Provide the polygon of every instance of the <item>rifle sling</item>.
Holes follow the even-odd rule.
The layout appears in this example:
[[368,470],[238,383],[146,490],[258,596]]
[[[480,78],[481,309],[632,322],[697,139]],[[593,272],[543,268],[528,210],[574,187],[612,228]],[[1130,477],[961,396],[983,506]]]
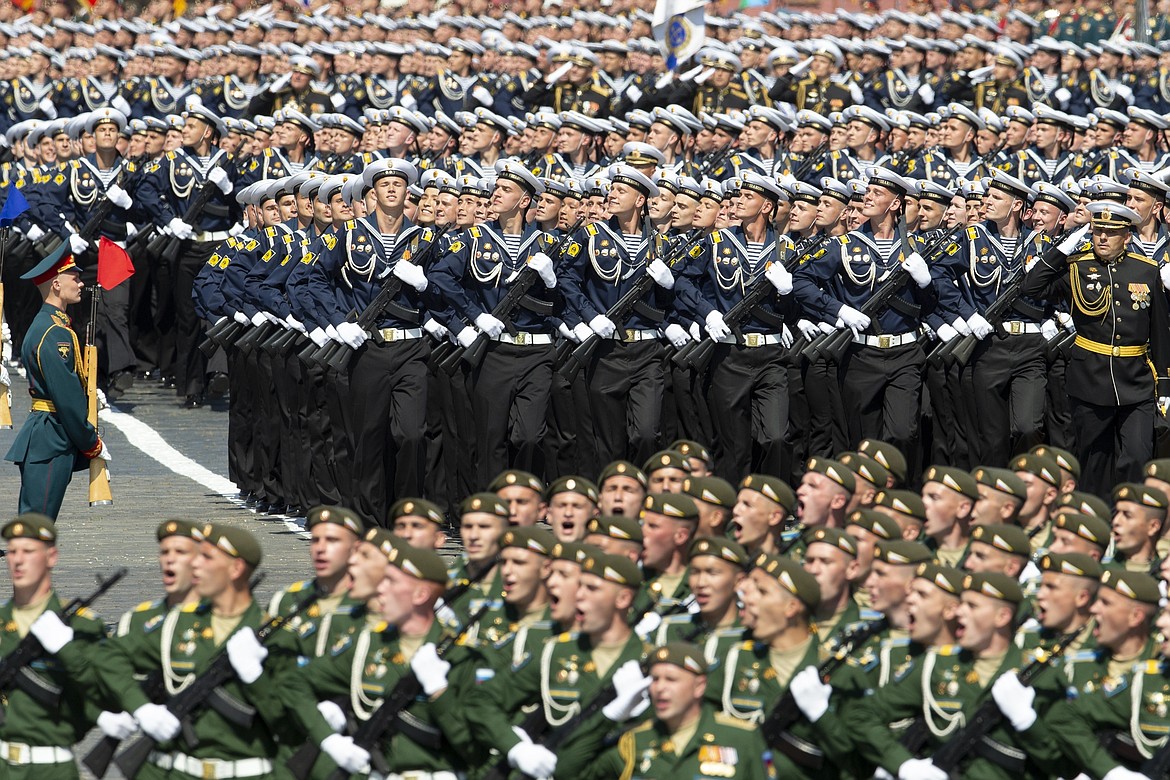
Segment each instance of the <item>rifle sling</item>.
[[207,697],[205,701],[207,706],[229,722],[244,728],[251,728],[256,713],[255,708],[245,704],[229,694],[221,687],[215,687]]
[[422,747],[435,752],[443,746],[443,734],[439,728],[422,721],[406,710],[401,710],[397,716],[397,731]]
[[778,332],[782,329],[785,323],[783,317],[762,307],[761,305],[757,305],[751,310],[750,317],[774,329]]
[[780,732],[778,741],[773,747],[790,759],[797,765],[811,770],[820,770],[824,764],[824,752],[815,745],[794,735],[788,730]]
[[1124,763],[1131,765],[1139,765],[1146,760],[1134,743],[1131,735],[1126,732],[1108,731],[1099,735],[1100,742],[1112,756]]
[[634,311],[650,321],[656,323],[660,323],[664,321],[666,313],[653,307],[648,303],[644,301],[639,301],[634,306]]
[[544,316],[553,316],[556,312],[556,306],[551,302],[536,298],[530,294],[526,294],[519,300],[519,305],[523,308],[533,313]]
[[905,300],[894,294],[888,302],[889,308],[898,312],[911,318],[918,318],[921,313],[921,307],[914,303]]
[[409,323],[416,324],[421,321],[421,316],[419,310],[406,307],[395,301],[391,301],[384,306],[383,314],[388,313],[399,319]]
[[1023,775],[1027,762],[1027,753],[1013,746],[1003,743],[984,734],[973,748],[974,755],[986,760],[1013,774]]
[[1031,304],[1018,297],[1012,304],[1012,310],[1032,320],[1041,321],[1045,318],[1045,313],[1042,309]]
[[62,691],[60,687],[54,685],[25,665],[19,671],[14,680],[15,687],[29,696],[39,704],[48,709],[55,709],[59,703]]
[[228,205],[216,203],[208,203],[202,210],[200,214],[203,215],[215,217],[225,217],[229,215]]

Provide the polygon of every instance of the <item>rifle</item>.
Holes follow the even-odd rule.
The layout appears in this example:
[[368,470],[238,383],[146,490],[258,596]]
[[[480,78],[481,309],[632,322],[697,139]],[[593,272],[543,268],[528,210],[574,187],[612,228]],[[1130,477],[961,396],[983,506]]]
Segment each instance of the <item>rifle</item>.
[[808,154],[800,163],[798,167],[793,171],[793,177],[798,181],[803,181],[804,177],[811,171],[813,167],[829,149],[829,142],[825,140]]
[[[861,313],[874,317],[887,307],[889,303],[905,286],[910,277],[908,273],[900,263],[889,274],[884,282],[861,308]],[[850,328],[844,328],[821,336],[811,342],[800,354],[812,361],[820,354],[833,361],[839,361],[848,345],[852,342],[853,334]],[[951,241],[956,232],[965,229],[964,226],[956,226],[926,247],[922,255],[928,262]]]
[[[104,736],[81,761],[96,777],[102,778],[108,770],[109,765],[122,741],[116,737]],[[143,682],[142,687],[145,694],[150,701],[154,702],[163,698],[165,694],[165,686],[161,670],[156,670],[150,673]],[[249,590],[254,592],[266,576],[266,572],[259,572],[254,575],[249,584]]]
[[[24,668],[44,655],[45,650],[34,634],[28,633],[11,652],[0,660],[0,691],[9,691],[14,685],[21,687],[20,679]],[[88,607],[113,587],[129,572],[124,567],[117,570],[107,578],[97,577],[98,586],[89,596],[82,598],[74,598],[62,610],[60,616],[62,622],[67,624],[82,609]],[[4,714],[0,712],[0,720]]]
[[[981,704],[972,717],[959,732],[938,748],[931,757],[932,763],[940,769],[949,773],[955,772],[962,760],[972,754],[977,744],[982,740],[1002,721],[1004,716],[993,698],[989,698]],[[1026,686],[1031,686],[1040,673],[1056,658],[1062,655],[1070,644],[1080,632],[1079,629],[1063,635],[1049,651],[1038,651],[1034,660],[1019,673],[1020,682]]]
[[[826,682],[835,670],[848,659],[853,652],[870,638],[884,630],[888,625],[888,620],[884,617],[854,626],[843,633],[837,646],[831,655],[817,667],[819,677]],[[766,716],[760,730],[766,744],[770,747],[783,750],[784,735],[802,716],[790,688],[773,706]]]
[[[619,329],[635,310],[639,310],[652,319],[660,319],[661,315],[653,310],[642,300],[653,287],[655,283],[648,273],[643,273],[633,283],[627,291],[605,314]],[[602,342],[601,337],[595,333],[585,339],[574,349],[559,370],[563,377],[571,383],[582,369],[591,362],[593,355]],[[672,268],[683,259],[693,243],[697,231],[692,230],[688,232],[676,246],[682,248],[669,255],[665,262],[668,267]],[[650,312],[656,316],[650,317]]]
[[[4,252],[9,239],[10,228],[6,226],[0,229],[0,353],[2,353],[3,344],[4,298],[3,269],[4,265]],[[5,385],[0,385],[0,430],[11,429],[13,424],[10,407],[11,401],[9,387]]]
[[[97,395],[97,357],[96,334],[97,304],[101,287],[95,286],[91,291],[90,317],[86,327],[83,366],[85,373],[85,383],[87,398],[87,419],[96,431],[98,422]],[[91,507],[109,505],[113,503],[106,461],[100,457],[94,457],[89,460],[89,503]]]
[[[370,752],[372,767],[383,775],[389,774],[389,769],[382,754],[377,751],[378,744],[390,738],[398,730],[400,721],[399,716],[416,698],[422,689],[416,676],[408,670],[397,682],[370,717],[357,728],[353,736],[354,744]],[[306,741],[286,764],[293,777],[299,780],[307,778],[320,752],[319,745]],[[441,660],[453,646],[460,642],[470,629],[477,624],[491,607],[490,602],[486,602],[472,615],[458,633],[445,635],[436,647],[436,652]],[[344,769],[339,768],[329,775],[329,780],[344,780],[352,774]]]
[[[218,186],[212,183],[208,177],[203,183],[198,193],[188,206],[181,220],[193,228],[197,225],[199,218],[215,193],[219,191]],[[170,236],[159,233],[147,246],[148,253],[160,256],[169,262],[174,262],[184,241],[174,236]],[[220,155],[208,171],[209,175],[213,169],[221,167],[221,163],[229,159],[226,153]]]
[[[225,648],[219,652],[205,671],[185,689],[171,697],[166,704],[167,709],[182,722],[203,706],[220,686],[234,678],[235,674]],[[134,778],[158,744],[154,739],[144,734],[131,743],[122,753],[115,758],[115,763],[125,776]],[[256,631],[257,638],[262,645],[284,625],[312,605],[322,595],[320,589],[314,589],[284,616],[273,616]]]
[[204,341],[197,347],[207,358],[212,355],[218,345],[230,343],[240,336],[245,326],[232,318],[225,316],[219,321],[212,325],[206,332]]
[[[367,332],[372,332],[375,324],[385,310],[390,307],[402,288],[403,282],[391,272],[379,292],[365,309],[360,314],[350,311],[349,320],[355,322]],[[348,361],[351,350],[345,343],[329,342],[314,352],[310,358],[311,361],[323,363],[335,370],[340,371]],[[445,225],[437,229],[425,228],[420,231],[412,246],[405,249],[401,259],[411,262],[419,240],[423,239],[430,231],[433,236],[430,242],[423,250],[416,264],[422,266],[426,264],[437,250],[440,239],[454,226]],[[374,337],[380,340],[380,334]]]
[[[88,242],[92,240],[115,207],[115,205],[106,194],[101,201],[97,203],[89,219],[76,234]],[[113,184],[120,186],[126,181],[127,166],[140,165],[146,155],[142,155],[132,160],[126,161],[127,165],[123,165],[119,170]]]
[[[539,274],[526,265],[509,287],[508,291],[492,310],[491,315],[504,322],[506,331],[513,334],[517,331],[511,320],[513,312],[522,304],[531,305],[535,300],[527,293],[539,279]],[[453,373],[461,358],[474,370],[481,363],[486,353],[489,337],[481,331],[466,349],[460,350],[445,359],[440,365],[449,373]],[[585,217],[581,215],[573,226],[561,236],[547,254],[555,261],[559,261],[575,235],[585,223]],[[546,307],[537,306],[542,314],[552,314],[551,305]],[[536,301],[538,305],[544,302]]]

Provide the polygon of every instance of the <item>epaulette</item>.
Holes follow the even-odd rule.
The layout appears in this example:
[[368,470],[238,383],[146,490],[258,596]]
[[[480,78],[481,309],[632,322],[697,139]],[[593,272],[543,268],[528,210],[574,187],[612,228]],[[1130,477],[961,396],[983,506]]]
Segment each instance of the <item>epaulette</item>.
[[271,238],[276,238],[276,228],[272,226],[264,228],[265,235]]
[[576,641],[579,635],[579,632],[564,632],[556,637],[556,642],[561,644]]
[[285,593],[296,593],[306,589],[307,588],[312,585],[312,580],[307,579],[299,581],[293,583],[287,587]]
[[721,230],[716,230],[712,232],[710,237],[712,244],[717,244],[722,241]]
[[477,226],[473,226],[469,228],[469,234],[474,238],[480,238],[482,235],[482,230]]
[[185,604],[181,606],[181,612],[186,613],[193,613],[197,611],[201,603],[193,603]]
[[75,170],[80,168],[80,161],[76,159],[69,161],[69,168]]
[[589,236],[598,236],[599,230],[595,224],[591,223],[586,226],[586,231]]
[[731,160],[732,164],[737,165],[737,166],[741,164],[741,158],[737,155],[732,155]]
[[545,161],[549,163],[554,163],[556,158],[554,154],[548,154],[546,155],[545,156]]
[[376,624],[375,624],[372,630],[376,633],[380,633],[386,631],[390,626],[389,622],[385,621],[380,621]]
[[838,237],[839,242],[843,247],[849,244],[849,240],[847,235],[844,234]]
[[1137,253],[1129,252],[1128,255],[1131,258],[1153,266],[1158,268],[1158,263],[1151,259]]
[[662,622],[663,625],[684,625],[692,623],[692,617],[688,612],[683,614],[669,615],[663,617]]
[[863,622],[878,620],[883,617],[883,613],[869,608],[864,608],[860,610],[860,621]]
[[142,612],[150,610],[160,603],[163,600],[159,599],[160,600],[149,601],[145,601],[136,606],[133,610],[135,612]]
[[746,731],[754,731],[758,728],[757,724],[751,721],[741,719],[731,715],[721,712],[716,712],[714,715],[715,722],[723,726],[727,726]]
[[248,239],[246,243],[243,246],[244,250],[251,251],[255,249],[259,246],[259,242],[255,239]]
[[1147,674],[1160,674],[1162,671],[1162,664],[1161,660],[1149,659],[1144,662],[1144,672]]
[[172,160],[176,159],[176,153],[173,151],[168,151],[170,152],[166,152],[165,156],[167,160]]
[[328,249],[332,250],[336,246],[337,240],[336,235],[329,233],[325,233],[321,237]]
[[451,243],[449,247],[449,251],[454,253],[461,251],[465,246],[462,241],[456,240]]
[[973,226],[967,228],[967,236],[972,239],[978,238],[978,230]]
[[357,220],[347,220],[344,224],[345,229],[352,230],[356,228],[357,224]]
[[75,616],[91,620],[99,619],[97,613],[91,609],[83,606],[77,609]]
[[959,654],[963,649],[957,644],[948,644],[937,647],[936,654],[940,656],[954,656]]

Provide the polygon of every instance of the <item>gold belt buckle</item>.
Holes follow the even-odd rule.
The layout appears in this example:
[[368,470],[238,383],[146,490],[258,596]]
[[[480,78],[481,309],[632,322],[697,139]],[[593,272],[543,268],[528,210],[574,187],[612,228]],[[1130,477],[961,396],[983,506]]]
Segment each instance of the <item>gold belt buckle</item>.
[[515,345],[524,345],[528,343],[528,337],[526,333],[520,333],[515,335],[514,340]]
[[9,743],[8,748],[8,760],[13,763],[21,764],[21,752],[18,745]]
[[217,774],[215,766],[208,761],[201,762],[202,767],[202,771],[201,775],[204,780],[216,780]]
[[892,337],[888,335],[880,335],[878,338],[878,347],[884,349],[891,347]]
[[636,332],[634,329],[626,329],[624,333],[624,342],[632,342],[635,340]]
[[384,340],[389,341],[396,340],[398,328],[388,328],[383,330],[383,334]]
[[1019,321],[1012,321],[1009,326],[1010,333],[1013,335],[1017,335],[1021,333],[1023,323]]
[[761,334],[752,333],[750,334],[745,334],[745,345],[752,348],[760,346],[761,342]]
[[1119,357],[1121,354],[1121,347],[1115,346],[1112,349],[1112,355],[1115,357]]

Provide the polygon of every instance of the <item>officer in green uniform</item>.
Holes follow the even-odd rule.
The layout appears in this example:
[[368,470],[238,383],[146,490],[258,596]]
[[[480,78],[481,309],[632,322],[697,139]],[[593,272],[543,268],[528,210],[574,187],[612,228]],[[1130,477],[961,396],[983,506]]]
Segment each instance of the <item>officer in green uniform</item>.
[[83,288],[78,267],[65,244],[20,277],[35,283],[44,302],[22,340],[21,361],[27,369],[33,408],[4,458],[18,465],[21,475],[21,486],[18,503],[20,513],[37,512],[56,519],[73,472],[87,467],[90,459],[100,456],[109,461],[109,453],[93,425],[88,422],[82,351],[65,310],[70,305],[80,303]]
[[526,626],[548,620],[548,594],[544,584],[548,572],[551,553],[556,541],[552,533],[543,528],[515,526],[508,529],[500,538],[500,577],[502,585],[502,600],[492,603],[476,625],[469,630],[469,637],[491,648],[499,647],[523,625]]
[[693,601],[688,579],[686,562],[687,552],[698,523],[698,509],[693,499],[679,493],[651,493],[645,498],[640,516],[642,524],[642,561],[645,579],[640,594],[634,604],[634,614],[640,614],[652,609],[661,614],[667,611],[677,611]]
[[701,649],[707,666],[718,664],[733,645],[741,642],[745,630],[739,619],[737,593],[742,584],[749,561],[748,555],[740,544],[724,538],[703,536],[695,539],[691,544],[688,554],[688,581],[698,612],[666,616],[656,633],[655,644],[661,646],[673,641],[681,641],[698,645]]
[[157,626],[169,610],[179,605],[196,602],[198,598],[194,591],[192,573],[194,559],[198,552],[203,527],[189,520],[172,519],[161,522],[156,530],[159,546],[159,562],[165,597],[151,601],[144,601],[133,609],[123,614],[118,623],[117,634],[121,636],[133,632],[144,630],[146,626]]
[[799,528],[789,530],[788,525],[794,524],[797,505],[795,493],[789,485],[778,477],[762,474],[749,474],[740,482],[729,528],[731,535],[753,556],[763,553],[771,555],[786,554],[800,539]]
[[[147,628],[109,640],[109,650],[95,660],[106,691],[134,716],[142,731],[161,743],[139,773],[140,778],[264,777],[273,773],[276,747],[272,732],[281,722],[283,711],[272,690],[250,684],[260,677],[267,650],[257,641],[254,630],[262,624],[264,615],[250,591],[250,578],[263,559],[259,543],[251,533],[234,527],[207,523],[201,531],[200,551],[194,563],[195,589],[201,601],[170,610],[160,626]],[[225,651],[236,675],[190,717],[190,727],[198,742],[193,748],[183,741],[171,742],[181,729],[178,719],[162,704],[152,703],[142,689],[132,682],[135,673],[161,672],[167,699],[189,686],[207,669],[213,659]]]
[[698,780],[729,778],[748,780],[777,777],[776,768],[758,730],[751,724],[719,712],[704,698],[707,687],[707,664],[698,646],[683,642],[673,642],[652,650],[645,663],[651,680],[649,691],[654,716],[622,734],[617,745],[590,761],[563,761],[560,768],[564,776],[592,778],[694,778]]
[[437,552],[408,546],[382,529],[370,529],[364,541],[381,551],[385,568],[377,589],[382,621],[363,630],[354,642],[338,642],[329,652],[300,669],[290,669],[273,680],[288,711],[309,736],[340,767],[350,772],[369,771],[370,753],[354,743],[352,737],[341,733],[345,724],[339,708],[318,707],[318,701],[340,696],[350,704],[358,724],[370,718],[404,675],[414,674],[422,687],[422,694],[403,709],[392,737],[376,748],[385,764],[382,774],[461,772],[481,761],[464,712],[458,705],[473,684],[476,661],[473,651],[456,643],[441,658],[436,651],[446,632],[433,610],[448,581],[445,567]]
[[[22,669],[14,687],[3,692],[3,719],[0,723],[0,776],[7,778],[65,780],[79,777],[70,746],[81,740],[98,717],[98,688],[86,657],[95,653],[103,637],[103,623],[88,609],[81,610],[66,625],[59,617],[64,605],[52,585],[52,572],[58,563],[57,530],[50,517],[27,512],[6,523],[0,533],[7,542],[7,563],[14,596],[0,606],[0,657],[8,657],[31,632],[47,652]],[[115,716],[104,711],[99,718],[104,721]]]
[[[499,540],[508,525],[510,514],[509,505],[494,493],[483,492],[470,495],[459,505],[460,533],[464,548],[464,556],[449,573],[450,580],[476,579],[475,584],[451,603],[444,605],[444,620],[453,620],[461,625],[487,600],[496,609],[502,604],[502,582],[497,561],[500,550]],[[489,566],[486,572],[481,570]]]

